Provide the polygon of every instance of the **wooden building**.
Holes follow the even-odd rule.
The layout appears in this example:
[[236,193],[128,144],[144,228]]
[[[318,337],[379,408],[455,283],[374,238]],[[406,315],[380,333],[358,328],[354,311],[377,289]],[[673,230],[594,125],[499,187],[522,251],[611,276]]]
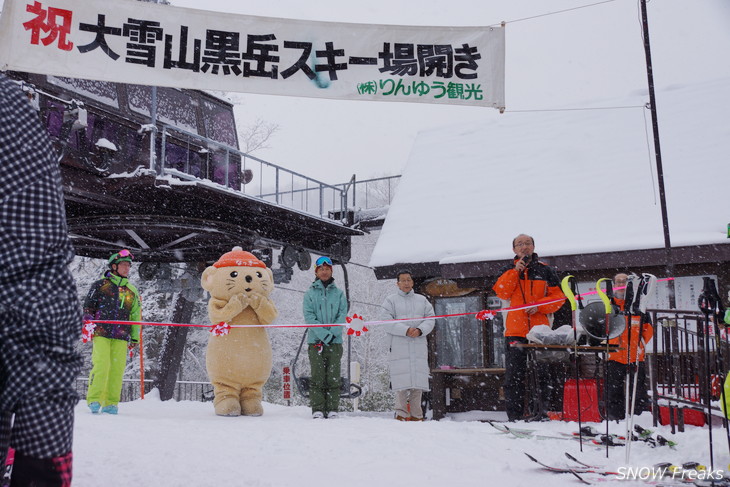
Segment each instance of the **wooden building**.
[[[407,267],[414,275],[417,290],[431,298],[437,315],[473,312],[504,307],[490,288],[512,259],[512,239],[523,232],[534,237],[539,258],[555,268],[560,276],[574,274],[585,292],[600,277],[613,277],[618,271],[649,272],[661,278],[676,277],[676,304],[696,310],[699,276],[715,276],[723,298],[730,289],[730,194],[727,190],[729,139],[723,134],[724,112],[730,109],[730,94],[717,82],[658,90],[664,177],[668,210],[669,248],[665,243],[654,156],[645,136],[652,131],[643,109],[487,114],[483,123],[422,132],[417,138],[371,260],[378,279],[394,279],[398,270]],[[429,343],[435,418],[446,412],[502,409],[501,384],[504,348],[501,320],[479,321],[472,316],[439,320]],[[663,282],[651,306],[665,308],[669,305],[668,283]],[[634,99],[613,101],[626,106],[637,103]],[[555,318],[569,324],[569,316]]]

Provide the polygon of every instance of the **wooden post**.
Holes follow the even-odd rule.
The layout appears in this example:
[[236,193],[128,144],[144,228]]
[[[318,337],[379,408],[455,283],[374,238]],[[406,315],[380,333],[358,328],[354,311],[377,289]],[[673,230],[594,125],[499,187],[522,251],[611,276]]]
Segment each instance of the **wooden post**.
[[141,400],[145,398],[144,373],[144,354],[143,331],[143,326],[140,324],[139,345],[138,343],[139,348],[140,370],[140,394]]

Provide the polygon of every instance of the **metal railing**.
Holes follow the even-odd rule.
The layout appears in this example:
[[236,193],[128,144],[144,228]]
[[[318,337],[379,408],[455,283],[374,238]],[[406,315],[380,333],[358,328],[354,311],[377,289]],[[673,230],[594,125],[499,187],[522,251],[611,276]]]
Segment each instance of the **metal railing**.
[[349,203],[351,207],[355,208],[364,209],[378,208],[390,205],[395,194],[395,191],[400,181],[401,175],[395,175],[356,181],[355,176],[347,183],[341,183],[334,186],[340,187],[351,195]]
[[[156,103],[153,99],[150,123],[141,126],[136,134],[139,154],[135,153],[132,167],[125,167],[124,171],[133,171],[145,156],[149,160],[141,165],[161,176],[169,176],[188,181],[209,181],[253,197],[306,213],[330,219],[336,218],[344,224],[349,202],[349,192],[352,188],[352,207],[369,208],[376,206],[385,206],[391,202],[394,187],[392,182],[401,176],[356,181],[354,176],[349,182],[333,185],[285,168],[241,151],[227,144],[160,121],[155,114]],[[75,99],[68,101],[22,82],[21,87],[32,97],[40,111],[38,94],[63,107],[64,131],[56,140],[62,149],[59,158],[69,149],[71,132],[77,131],[85,135],[87,112],[84,103]],[[84,150],[93,152],[82,157],[84,164],[99,173],[107,174],[122,147],[106,150],[95,146]],[[107,108],[94,105],[94,113],[99,117],[101,113],[119,123],[119,114],[111,114]],[[371,197],[367,186],[385,184],[385,189],[376,197]],[[168,147],[178,149],[168,161]],[[364,199],[356,190],[365,184]],[[124,130],[132,130],[128,123]],[[381,202],[373,205],[370,200]],[[94,161],[86,160],[93,155]],[[85,121],[77,123],[77,118]]]
[[216,173],[213,182],[250,196],[310,214],[326,217],[331,212],[344,210],[347,206],[347,187],[338,187],[285,168],[243,152],[220,142],[175,128],[172,136],[165,127],[161,134],[161,153],[159,171],[159,175],[170,175],[180,179],[195,180],[205,179],[196,175],[190,160],[184,161],[184,167],[180,169],[170,168],[167,159],[168,138],[189,147],[205,147],[197,152],[204,155],[209,165],[211,158],[210,153],[214,153],[218,159],[215,170],[204,171]]
[[189,157],[179,169],[169,167],[167,160],[168,139],[174,139],[176,143],[186,147],[205,147],[197,152],[205,154],[208,165],[211,158],[209,153],[215,153],[218,159],[216,170],[203,171],[207,173],[215,173],[214,181],[222,186],[231,188],[244,194],[306,213],[326,217],[333,215],[344,215],[347,208],[366,209],[388,206],[391,202],[401,175],[369,179],[358,181],[354,175],[349,182],[332,185],[285,168],[246,153],[217,141],[170,126],[174,136],[166,128],[161,131],[161,151],[159,174],[192,181],[204,179],[196,175]]
[[[177,401],[181,401],[185,400],[205,402],[212,401],[214,396],[213,391],[213,385],[208,382],[182,381],[176,381],[173,395],[173,399]],[[135,379],[124,379],[121,394],[120,402],[127,402],[136,400],[140,398],[140,381]],[[75,380],[75,388],[82,400],[85,399],[88,386],[88,378],[80,377]],[[153,380],[145,380],[145,394],[149,393],[153,387]]]
[[[718,391],[722,386],[722,379],[730,361],[730,349],[727,338],[716,334],[714,324],[702,314],[695,311],[669,310],[650,310],[655,329],[653,352],[650,356],[651,386],[653,401],[653,411],[655,424],[662,414],[671,425],[673,432],[676,425],[680,432],[684,430],[685,410],[693,410],[703,412],[711,411],[713,415],[722,416],[722,411],[711,403],[719,399]],[[707,423],[711,423],[711,418],[705,417]],[[713,387],[713,382],[719,382],[718,386]]]

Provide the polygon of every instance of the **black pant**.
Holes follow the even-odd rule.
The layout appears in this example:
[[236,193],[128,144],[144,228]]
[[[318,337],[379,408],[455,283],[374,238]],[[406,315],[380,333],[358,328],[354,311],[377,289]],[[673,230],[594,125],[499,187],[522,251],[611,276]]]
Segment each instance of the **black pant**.
[[513,343],[527,343],[527,339],[523,337],[505,337],[505,364],[506,368],[503,388],[505,397],[508,420],[513,421],[522,419],[524,417],[525,395],[525,381],[527,366],[527,353],[525,349],[509,346]]
[[[607,400],[607,414],[609,420],[620,420],[625,418],[626,400],[625,379],[628,365],[610,359],[607,363],[607,382],[606,386]],[[638,414],[649,409],[650,403],[647,390],[646,379],[646,368],[644,362],[639,362],[637,381],[636,399],[633,413]],[[635,367],[635,363],[629,367],[632,372],[629,377],[629,395],[633,386],[633,378]]]
[[565,363],[545,361],[536,363],[538,376],[539,392],[542,403],[542,410],[538,413],[544,416],[550,411],[562,411],[563,407],[563,401],[564,383],[566,379],[567,372]]

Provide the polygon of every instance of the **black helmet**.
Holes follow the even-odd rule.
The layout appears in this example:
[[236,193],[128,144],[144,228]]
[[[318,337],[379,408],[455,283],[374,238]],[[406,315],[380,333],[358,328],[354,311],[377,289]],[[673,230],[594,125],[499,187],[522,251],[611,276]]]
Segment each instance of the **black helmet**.
[[579,319],[581,324],[588,335],[594,338],[601,340],[616,338],[623,332],[626,326],[626,320],[623,314],[619,314],[618,306],[612,305],[613,312],[610,316],[608,334],[606,331],[606,311],[603,302],[599,301],[595,301],[586,305],[584,309],[580,311]]

